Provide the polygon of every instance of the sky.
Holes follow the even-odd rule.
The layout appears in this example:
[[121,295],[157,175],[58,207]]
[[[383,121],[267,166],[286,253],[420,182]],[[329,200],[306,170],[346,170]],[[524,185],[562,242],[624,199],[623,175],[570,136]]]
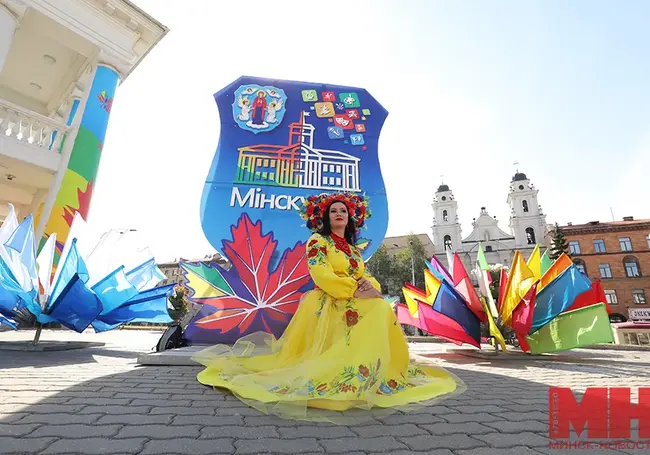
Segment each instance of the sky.
[[390,112],[379,139],[379,156],[389,202],[388,236],[432,232],[434,193],[442,181],[450,186],[457,200],[464,237],[470,234],[472,219],[478,217],[482,206],[508,231],[509,208],[506,202],[510,181],[517,168],[531,179],[549,223],[607,221],[624,217],[650,218],[650,90],[650,3],[645,1],[551,0],[544,1],[326,0],[275,1],[133,0],[171,30],[117,89],[88,221],[91,228],[101,231],[117,228],[138,229],[159,261],[202,257],[215,251],[202,232],[199,207],[203,186],[218,143],[219,117],[213,94],[242,75],[364,87]]

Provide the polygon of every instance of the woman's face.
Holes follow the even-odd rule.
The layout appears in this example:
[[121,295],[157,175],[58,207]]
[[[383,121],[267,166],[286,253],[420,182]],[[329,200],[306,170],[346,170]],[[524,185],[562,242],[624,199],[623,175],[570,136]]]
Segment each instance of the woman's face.
[[348,212],[347,208],[345,204],[339,202],[335,202],[330,206],[329,211],[329,219],[331,228],[335,229],[339,228],[345,228],[348,223]]

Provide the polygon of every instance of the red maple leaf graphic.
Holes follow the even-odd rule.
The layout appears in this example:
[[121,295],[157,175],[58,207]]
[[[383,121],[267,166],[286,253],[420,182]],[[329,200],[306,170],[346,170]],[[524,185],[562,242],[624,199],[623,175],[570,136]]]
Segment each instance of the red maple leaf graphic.
[[78,189],[77,191],[78,203],[78,207],[76,208],[70,205],[66,205],[63,216],[69,227],[70,225],[71,227],[75,212],[79,212],[84,219],[86,220],[89,209],[90,203],[92,196],[93,183],[91,180],[88,185],[85,191]]
[[[300,289],[311,281],[306,260],[306,250],[303,242],[299,242],[291,249],[287,249],[279,260],[275,269],[271,271],[272,256],[277,247],[277,242],[273,237],[273,233],[263,234],[261,220],[254,224],[247,215],[243,213],[236,226],[231,227],[232,240],[224,242],[224,253],[234,268],[227,272],[219,266],[213,266],[228,285],[210,283],[215,292],[222,295],[215,297],[202,297],[198,295],[191,296],[192,302],[210,305],[218,310],[214,313],[195,322],[203,329],[218,330],[222,333],[229,332],[238,326],[240,335],[245,334],[257,320],[251,331],[262,330],[273,333],[270,323],[274,321],[286,325],[297,309],[302,293]],[[208,282],[207,275],[200,278]]]

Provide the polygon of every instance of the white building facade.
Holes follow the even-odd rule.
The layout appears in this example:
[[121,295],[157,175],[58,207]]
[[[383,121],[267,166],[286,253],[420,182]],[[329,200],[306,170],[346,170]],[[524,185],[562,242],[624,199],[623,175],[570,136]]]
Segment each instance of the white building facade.
[[78,212],[86,219],[116,86],[126,78],[168,31],[166,27],[127,0],[0,0],[0,223],[8,213],[8,204],[13,204],[20,219],[33,214],[37,240],[56,231],[58,242],[64,242],[74,213]]
[[483,245],[487,261],[491,264],[503,264],[509,267],[515,250],[519,250],[525,258],[529,257],[538,242],[542,251],[545,251],[548,228],[545,215],[537,199],[538,192],[524,173],[517,172],[512,178],[507,199],[511,212],[508,232],[500,228],[496,217],[490,216],[485,206],[481,208],[479,216],[472,221],[473,230],[468,236],[463,237],[458,211],[458,204],[449,186],[444,184],[440,185],[434,198],[433,207],[434,213],[433,236],[436,257],[447,265],[447,250],[458,253],[468,270],[475,267],[479,242]]

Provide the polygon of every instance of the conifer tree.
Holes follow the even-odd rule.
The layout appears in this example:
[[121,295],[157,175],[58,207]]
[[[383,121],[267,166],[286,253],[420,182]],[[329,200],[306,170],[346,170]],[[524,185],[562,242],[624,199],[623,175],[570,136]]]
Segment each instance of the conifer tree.
[[566,254],[570,257],[571,256],[569,248],[568,242],[563,232],[558,223],[556,223],[553,235],[552,243],[549,254],[549,259],[555,260],[560,257],[562,253]]

